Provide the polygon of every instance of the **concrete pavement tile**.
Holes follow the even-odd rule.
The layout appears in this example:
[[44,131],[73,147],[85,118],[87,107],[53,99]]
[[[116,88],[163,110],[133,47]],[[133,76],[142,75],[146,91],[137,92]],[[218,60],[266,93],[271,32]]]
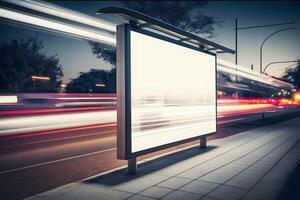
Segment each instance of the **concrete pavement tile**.
[[43,200],[43,199],[36,196],[32,196],[30,197],[23,199],[25,200]]
[[273,154],[273,152],[266,157],[263,159],[270,161],[277,161],[281,159],[282,155]]
[[158,175],[169,176],[171,176],[169,177],[176,175],[174,174],[178,174],[191,168],[191,166],[194,166],[198,164],[192,163],[194,164],[190,163],[184,164],[180,162],[181,163],[174,164],[172,165],[159,170],[157,172]]
[[297,165],[299,161],[299,155],[292,153],[288,152],[272,169],[268,171],[258,183],[248,191],[244,197],[243,195],[243,199],[250,200],[250,199],[263,200],[267,200],[276,199],[276,198],[279,194],[281,190],[284,186],[289,176]]
[[207,163],[205,163],[205,164],[197,166],[178,175],[176,176],[180,177],[194,179],[196,179],[202,176],[211,172],[217,168],[217,166],[213,164]]
[[239,174],[243,174],[253,176],[260,176],[266,173],[269,169],[264,167],[261,167],[253,165],[253,166],[250,167],[246,169],[242,172]]
[[231,163],[221,168],[220,168],[214,172],[232,173],[237,174],[244,170],[245,169],[251,165],[249,164],[243,163],[239,163],[236,162],[232,163]]
[[256,164],[252,165],[252,166],[248,168],[244,171],[243,172],[251,174],[251,173],[256,174],[263,174],[267,172],[267,170],[268,172],[270,168],[266,168],[266,167],[259,165],[255,165]]
[[172,189],[165,188],[159,187],[153,186],[155,187],[151,187],[139,193],[141,195],[146,196],[152,198],[160,198],[173,191]]
[[34,196],[41,199],[45,199],[48,198],[49,200],[51,196],[51,199],[55,199],[77,188],[82,184],[79,183],[73,183],[60,187],[47,191],[37,195]]
[[232,172],[225,172],[219,171],[217,172],[213,172],[209,174],[199,178],[198,180],[206,181],[215,183],[219,183],[221,184],[225,182],[230,179],[236,175],[236,173]]
[[238,166],[239,164],[244,165],[251,165],[255,163],[255,161],[256,163],[258,159],[244,157],[240,159],[239,159],[233,162],[236,163]]
[[48,200],[81,200],[85,199],[94,200],[120,200],[125,199],[132,195],[131,193],[124,192],[115,190],[97,185],[98,184],[91,184],[81,183],[77,188],[73,188],[73,189],[59,195],[54,196],[50,194],[43,195],[41,199]]
[[246,190],[239,188],[230,186],[222,185],[215,190],[208,194],[209,197],[212,197],[224,200],[236,200],[240,198],[246,191]]
[[149,174],[151,175],[148,175],[137,177],[134,179],[130,180],[126,182],[123,182],[117,185],[112,186],[111,188],[127,192],[136,193],[137,193],[148,188],[157,184],[167,179],[168,177],[156,175]]
[[175,191],[171,193],[162,198],[164,200],[197,200],[201,198],[203,196],[187,192],[179,191]]
[[201,200],[219,200],[219,199],[207,196],[205,196],[200,199]]
[[225,183],[225,185],[227,185],[239,187],[247,189],[251,188],[261,177],[259,176],[240,175],[237,176]]
[[225,166],[230,166],[232,168],[239,167],[239,168],[243,167],[243,168],[247,167],[256,162],[257,161],[247,159],[247,161],[239,159]]
[[265,165],[270,167],[271,166],[275,165],[276,164],[278,160],[273,160],[263,159],[259,161],[255,164],[259,164],[258,165],[260,164]]
[[173,177],[169,179],[157,185],[157,186],[169,188],[174,189],[176,189],[186,184],[187,183],[192,181],[193,180],[189,179],[178,177]]
[[126,200],[153,200],[153,198],[148,197],[140,195],[135,195],[131,197]]
[[253,165],[253,166],[258,168],[262,168],[268,170],[274,166],[275,164],[274,162],[274,164],[263,162],[258,162]]
[[197,180],[187,184],[180,188],[178,189],[180,190],[193,193],[200,194],[204,195],[208,193],[214,189],[219,186],[219,184],[211,183],[203,181],[199,181]]

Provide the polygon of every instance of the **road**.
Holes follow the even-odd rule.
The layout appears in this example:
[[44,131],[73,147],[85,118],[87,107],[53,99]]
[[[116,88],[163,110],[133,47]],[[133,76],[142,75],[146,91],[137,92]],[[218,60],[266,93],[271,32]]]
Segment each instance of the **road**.
[[[92,176],[111,169],[125,165],[125,162],[116,159],[116,140],[115,123],[108,123],[104,124],[98,124],[48,131],[41,131],[32,133],[9,135],[0,138],[0,184],[1,186],[0,199],[19,199],[57,187],[65,184]],[[262,114],[254,109],[251,113],[248,109],[247,112],[233,112],[220,114],[218,120],[218,134],[209,139],[213,139],[226,136],[257,127],[259,124],[247,123],[243,122],[252,121],[261,118]],[[175,147],[145,156],[140,158],[141,159],[180,148],[196,143],[198,141]],[[279,108],[274,109],[268,109],[266,116],[285,112],[289,109]]]

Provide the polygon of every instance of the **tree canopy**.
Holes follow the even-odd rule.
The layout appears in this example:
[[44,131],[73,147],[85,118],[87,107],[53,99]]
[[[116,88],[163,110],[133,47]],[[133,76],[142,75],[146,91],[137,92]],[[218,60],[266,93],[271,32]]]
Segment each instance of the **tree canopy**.
[[71,80],[68,84],[66,88],[66,92],[69,93],[115,93],[116,91],[116,77],[115,68],[110,71],[101,70],[97,69],[92,69],[88,72],[80,72],[80,75],[76,78]]
[[[210,16],[204,15],[200,10],[208,3],[205,1],[120,1],[121,5],[130,9],[138,11],[161,20],[167,23],[169,23],[184,30],[198,34],[206,34],[210,37],[212,37],[214,33],[214,25],[218,23],[216,19]],[[115,66],[116,62],[116,48],[106,44],[91,42],[92,52],[99,58],[101,58],[105,61]]]
[[297,62],[295,67],[289,68],[287,68],[283,76],[282,75],[282,79],[293,84],[294,85],[299,89],[300,89],[300,60],[297,61],[299,62]]
[[201,9],[208,3],[205,1],[121,1],[122,5],[130,9],[135,10],[148,15],[156,18],[165,22],[173,25],[181,29],[198,34],[199,33],[203,33],[212,35],[214,32],[214,26],[217,22],[215,18],[202,14]]
[[[18,40],[4,41],[0,41],[0,92],[4,93],[19,92],[57,92],[60,90],[61,78],[63,75],[62,69],[59,63],[57,56],[48,56],[42,51],[43,47],[43,42],[34,37],[24,39],[24,38]],[[50,78],[50,80],[42,81],[36,80],[35,84],[30,76],[46,76]]]

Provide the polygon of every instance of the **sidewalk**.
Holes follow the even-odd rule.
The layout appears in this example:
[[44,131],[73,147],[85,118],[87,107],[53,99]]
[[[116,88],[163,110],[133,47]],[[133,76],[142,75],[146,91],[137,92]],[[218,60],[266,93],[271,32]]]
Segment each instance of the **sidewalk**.
[[146,160],[138,166],[138,175],[126,175],[126,169],[122,169],[102,175],[97,176],[84,181],[73,183],[27,198],[29,200],[66,200],[101,199],[105,200],[114,199],[142,200],[161,199],[183,199],[187,200],[200,199],[206,200],[225,199],[231,200],[238,199],[253,199],[257,200],[264,199],[276,199],[288,179],[300,160],[300,118],[296,118],[285,122],[248,131],[235,135],[229,137],[208,142],[208,147],[204,150],[194,147],[175,153],[151,160]]

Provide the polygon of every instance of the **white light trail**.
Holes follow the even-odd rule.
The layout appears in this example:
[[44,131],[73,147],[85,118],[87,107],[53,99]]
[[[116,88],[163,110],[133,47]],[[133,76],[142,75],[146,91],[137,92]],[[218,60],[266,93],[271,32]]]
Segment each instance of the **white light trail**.
[[0,135],[6,135],[22,133],[26,133],[40,131],[53,130],[74,127],[84,126],[104,123],[110,123],[116,121],[116,112],[112,111],[100,111],[102,112],[69,113],[41,116],[28,116],[17,118],[13,118],[1,119],[0,124]]
[[47,14],[66,19],[76,22],[84,24],[105,30],[115,33],[116,31],[116,26],[113,24],[103,20],[96,18],[71,10],[55,5],[45,2],[40,1],[24,0],[4,0],[4,1],[17,5],[31,9],[37,11]]
[[263,83],[273,86],[278,87],[292,88],[292,85],[283,81],[278,80],[271,77],[267,75],[262,74],[246,68],[224,60],[218,58],[217,63],[217,67],[218,71],[222,71],[231,74],[246,78],[248,79],[257,81]]
[[116,39],[111,35],[98,31],[68,24],[48,19],[22,13],[1,8],[0,9],[0,17],[24,23],[40,27],[57,31],[67,34],[83,38],[90,40],[102,42],[114,45],[116,43]]
[[0,96],[0,104],[16,103],[18,102],[18,100],[17,96]]

